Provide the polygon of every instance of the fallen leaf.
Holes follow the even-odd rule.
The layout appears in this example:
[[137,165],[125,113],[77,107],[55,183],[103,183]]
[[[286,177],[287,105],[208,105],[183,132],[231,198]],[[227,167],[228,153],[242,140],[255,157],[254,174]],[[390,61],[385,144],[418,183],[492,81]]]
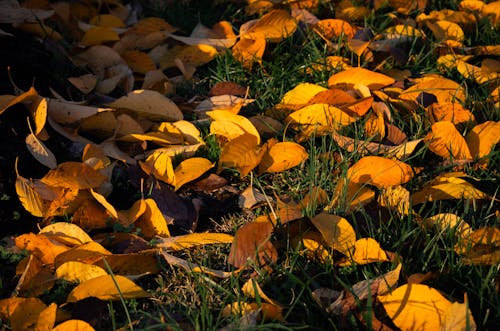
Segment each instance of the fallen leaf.
[[376,156],[367,156],[362,158],[347,170],[347,177],[349,181],[360,184],[370,184],[382,188],[406,183],[412,178],[414,173],[412,167],[403,162]]
[[67,302],[71,303],[79,301],[90,297],[94,297],[103,300],[135,299],[148,297],[151,295],[126,277],[118,275],[103,275],[98,277],[88,280],[80,284],[71,291],[68,296]]
[[260,173],[264,173],[281,172],[297,166],[308,158],[308,154],[302,146],[293,142],[278,142],[270,147],[263,156],[258,169]]
[[100,276],[107,275],[107,272],[101,267],[97,266],[76,261],[70,261],[62,264],[56,269],[55,274],[58,279],[63,279],[69,282],[77,282],[82,283],[86,281]]
[[222,171],[225,168],[236,168],[240,173],[240,177],[243,178],[259,164],[262,158],[263,154],[258,146],[257,139],[253,134],[246,133],[228,142],[222,149],[219,159],[218,172]]
[[362,84],[367,86],[371,90],[378,90],[386,86],[393,84],[396,81],[392,78],[383,74],[359,67],[353,68],[342,71],[331,76],[328,81],[328,87],[345,86],[352,88],[356,84]]
[[310,219],[314,225],[321,233],[325,241],[329,246],[345,255],[350,256],[352,255],[356,240],[356,235],[352,227],[347,220],[337,215],[328,214],[322,213],[324,214],[319,214]]

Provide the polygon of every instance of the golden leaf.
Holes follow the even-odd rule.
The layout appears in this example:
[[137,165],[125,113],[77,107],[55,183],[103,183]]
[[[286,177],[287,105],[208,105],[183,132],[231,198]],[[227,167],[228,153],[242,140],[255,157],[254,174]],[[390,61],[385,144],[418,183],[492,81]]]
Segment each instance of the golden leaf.
[[424,137],[424,141],[428,144],[430,150],[445,159],[453,158],[454,159],[471,159],[472,157],[465,139],[457,130],[454,124],[448,121],[435,122],[431,127],[432,131]]
[[141,228],[143,234],[145,238],[150,239],[154,238],[157,236],[165,237],[169,237],[170,233],[167,225],[167,221],[156,203],[153,199],[148,199],[144,200],[147,206],[145,211],[135,223],[136,227]]
[[370,184],[382,188],[406,183],[413,177],[414,173],[411,166],[399,161],[376,156],[366,156],[357,161],[354,165],[349,168],[347,172],[347,177],[349,181],[360,184]]
[[156,246],[172,251],[176,251],[201,245],[216,244],[223,244],[232,243],[234,237],[230,235],[222,233],[192,233],[190,234],[177,236],[173,237],[165,238],[161,238]]
[[447,102],[443,103],[434,103],[425,109],[432,124],[439,121],[450,121],[454,124],[458,124],[464,122],[474,121],[475,119],[474,115],[468,110],[464,108],[460,103],[456,102]]
[[105,27],[109,27],[124,28],[125,26],[124,22],[118,17],[113,15],[108,14],[104,14],[102,15],[98,15],[93,17],[89,22],[89,24],[99,26]]
[[465,139],[469,148],[471,156],[481,158],[487,155],[492,151],[496,144],[500,143],[500,122],[487,121],[483,123],[478,125],[477,125],[466,135]]
[[359,67],[356,67],[334,74],[329,78],[328,83],[328,87],[342,86],[346,86],[350,88],[356,84],[362,84],[367,86],[371,90],[377,90],[392,84],[396,81],[392,78],[383,74]]
[[256,281],[255,279],[251,278],[249,278],[241,288],[243,294],[253,298],[259,298],[263,300],[268,303],[278,306],[280,305],[277,301],[273,300],[267,296]]
[[57,304],[55,303],[51,303],[50,305],[40,312],[35,327],[35,331],[43,331],[47,330],[48,331],[53,329],[56,320]]
[[175,175],[172,163],[171,156],[163,150],[159,149],[154,151],[144,162],[139,162],[140,167],[146,174],[151,175],[160,180],[170,185],[174,185],[175,181]]
[[[466,330],[475,331],[477,327],[471,312],[469,308],[469,302],[459,303],[454,301],[447,311],[441,324],[441,331],[451,331]],[[467,297],[465,293],[465,297],[467,301]]]
[[198,178],[205,173],[215,165],[209,160],[205,158],[199,157],[194,157],[183,161],[177,166],[174,172],[175,186],[175,191],[177,190],[186,183],[187,183]]
[[425,285],[419,284],[411,285],[407,284],[399,287],[391,293],[376,297],[380,301],[388,315],[397,327],[403,330],[440,330],[444,318],[446,313],[452,304],[436,290]]
[[98,266],[105,270],[111,269],[111,273],[127,276],[130,278],[134,277],[143,276],[147,274],[156,274],[160,272],[156,255],[157,255],[157,250],[146,250],[138,253],[116,254],[104,256],[97,260],[92,262],[94,266]]
[[41,182],[50,186],[80,189],[87,189],[99,187],[107,178],[91,167],[83,163],[70,161],[59,164],[57,168],[48,172],[41,180]]
[[285,123],[295,126],[307,132],[317,129],[319,133],[326,132],[331,132],[341,127],[352,123],[357,120],[339,108],[326,104],[321,104],[313,104],[302,108],[292,113],[285,119]]
[[173,266],[178,266],[182,268],[188,272],[200,273],[224,279],[232,277],[236,274],[243,269],[239,269],[235,271],[229,272],[208,268],[195,263],[190,262],[167,253],[165,250],[161,250],[160,253],[167,263]]
[[94,297],[103,300],[108,300],[133,299],[149,297],[151,295],[126,277],[118,275],[103,275],[86,281],[80,284],[69,293],[67,300],[70,303],[76,302],[90,297]]
[[26,249],[41,260],[45,264],[53,264],[57,256],[62,253],[67,251],[70,248],[60,243],[55,243],[51,241],[48,237],[42,234],[37,235],[32,233],[27,233],[29,234],[24,234],[17,237],[15,239],[16,246],[22,249]]
[[183,119],[183,114],[176,104],[168,98],[158,92],[150,90],[135,90],[109,104],[110,107],[129,110],[134,112],[138,115],[152,120],[165,121],[178,121]]
[[443,20],[433,22],[429,20],[424,22],[427,26],[433,33],[437,41],[449,40],[453,40],[461,42],[464,40],[464,33],[462,29],[458,24],[451,22]]
[[404,91],[398,97],[403,100],[416,101],[421,94],[423,92],[435,95],[439,103],[454,102],[464,102],[466,98],[465,90],[455,81],[438,76],[430,76],[418,82],[414,85]]
[[262,173],[266,172],[270,173],[275,172],[281,172],[297,166],[308,158],[308,154],[302,145],[292,142],[279,142],[268,148],[259,165],[259,172]]
[[55,257],[54,264],[56,268],[66,262],[73,261],[85,262],[89,261],[91,262],[96,259],[104,255],[111,255],[112,253],[107,250],[101,245],[94,241],[92,241],[87,243],[80,245],[65,251],[59,254]]
[[250,70],[255,62],[260,64],[265,50],[266,45],[266,41],[262,38],[258,39],[252,39],[242,38],[236,43],[232,49],[232,53],[234,58],[241,63],[245,69]]
[[257,139],[253,134],[246,133],[228,142],[222,149],[219,159],[218,172],[222,171],[225,168],[235,168],[239,171],[242,178],[244,177],[258,165],[261,161],[263,153],[258,146]]
[[23,93],[18,96],[6,95],[2,95],[0,99],[0,114],[1,114],[6,110],[12,106],[13,106],[19,103],[23,103],[32,102],[36,100],[39,96],[37,92],[34,87],[29,87],[31,88],[27,91]]
[[249,119],[243,116],[235,114],[225,110],[214,110],[206,112],[207,116],[208,116],[214,121],[229,121],[234,123],[238,125],[244,132],[252,135],[256,137],[257,141],[257,145],[260,144],[260,136],[257,130]]
[[326,243],[332,248],[347,256],[351,256],[353,250],[355,246],[356,238],[356,234],[354,230],[347,220],[339,216],[322,213],[311,218],[311,221],[314,225],[321,233]]
[[434,201],[452,199],[486,199],[490,198],[487,194],[475,188],[472,184],[465,180],[458,177],[450,176],[439,176],[421,190],[412,194],[411,199],[413,205],[419,204],[428,201]]
[[95,330],[91,325],[86,322],[81,320],[72,319],[64,322],[56,326],[52,331],[64,331],[69,330],[88,331],[95,331]]
[[0,300],[0,318],[5,321],[9,321],[13,331],[24,331],[32,329],[37,323],[40,313],[46,309],[46,305],[38,298],[28,298],[13,297]]
[[353,38],[355,33],[355,32],[351,25],[347,22],[343,20],[339,19],[324,19],[321,20],[313,26],[313,30],[328,40],[332,40],[341,36],[345,36],[349,38]]
[[39,192],[36,189],[36,184],[31,180],[29,180],[17,174],[15,185],[17,195],[23,206],[26,210],[36,217],[43,217],[45,214],[48,208]]
[[95,190],[90,189],[90,192],[93,197],[105,208],[109,215],[116,219],[118,218],[118,214],[115,208],[107,201],[105,197],[97,192],[93,191]]
[[156,66],[150,56],[143,52],[135,50],[130,50],[123,53],[122,57],[127,63],[132,70],[134,72],[142,74],[146,74],[147,72],[155,70]]
[[100,276],[107,275],[107,272],[101,267],[97,266],[76,261],[70,261],[62,264],[56,269],[55,274],[58,279],[63,279],[70,282],[77,282],[82,283],[86,281]]
[[117,41],[121,39],[118,34],[113,28],[109,27],[102,27],[96,26],[86,31],[81,41],[81,44],[86,46],[99,45],[111,41]]
[[82,229],[78,226],[74,224],[66,222],[55,222],[57,223],[50,224],[41,229],[39,233],[43,234],[52,240],[55,240],[61,243],[69,246],[73,246],[87,243],[92,241],[91,237]]
[[264,15],[256,22],[249,26],[243,25],[240,29],[240,35],[242,39],[266,39],[272,42],[279,42],[294,33],[297,27],[297,22],[284,10],[273,10]]
[[[285,94],[280,102],[281,104],[288,105],[305,105],[316,95],[321,92],[328,91],[327,89],[319,85],[314,84],[310,83],[300,83],[291,90],[286,93]],[[318,101],[314,103],[319,103]]]
[[377,241],[372,238],[361,238],[356,241],[354,245],[354,252],[352,257],[353,261],[360,265],[365,264],[376,262],[384,262],[389,260],[385,251],[381,249],[380,245]]

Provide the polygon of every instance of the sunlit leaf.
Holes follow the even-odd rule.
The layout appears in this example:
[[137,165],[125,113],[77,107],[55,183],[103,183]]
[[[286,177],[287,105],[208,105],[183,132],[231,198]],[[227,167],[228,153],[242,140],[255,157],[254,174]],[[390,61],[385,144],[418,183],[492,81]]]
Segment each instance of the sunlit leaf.
[[168,253],[164,250],[161,250],[160,253],[167,263],[173,266],[178,266],[182,268],[188,272],[199,273],[208,275],[224,279],[231,277],[233,277],[237,274],[244,269],[239,269],[235,271],[230,272],[208,268],[195,263],[192,263],[185,260],[177,257]]
[[174,185],[175,181],[175,175],[172,163],[171,156],[163,150],[159,149],[153,152],[144,162],[139,162],[140,167],[146,174],[151,175],[160,180],[168,184]]
[[435,95],[439,103],[454,102],[465,102],[465,92],[462,86],[461,86],[456,82],[452,80],[441,77],[431,76],[433,77],[427,77],[404,91],[399,97],[401,100],[407,100],[416,101],[423,92]]
[[457,24],[452,22],[442,20],[434,22],[428,21],[425,22],[428,28],[433,32],[434,36],[438,41],[447,40],[455,40],[460,42],[464,40],[464,33],[461,27]]
[[467,302],[461,303],[457,302],[453,302],[451,306],[448,309],[441,324],[441,331],[451,331],[466,330],[475,331],[477,327],[469,307],[469,303]]
[[257,139],[253,134],[246,133],[232,140],[225,145],[222,150],[219,159],[218,172],[226,168],[235,168],[239,171],[242,178],[244,177],[258,165],[261,161],[263,154],[261,150],[258,146]]
[[152,120],[167,121],[178,121],[183,119],[183,114],[176,104],[168,98],[158,92],[150,90],[135,90],[109,104],[110,107],[129,110],[134,112],[138,115]]
[[362,184],[364,183],[374,185],[381,188],[391,186],[403,184],[409,181],[413,177],[414,173],[412,167],[403,162],[376,156],[367,156],[362,158],[347,170],[347,178],[354,183]]
[[355,246],[356,239],[356,235],[354,230],[347,220],[339,216],[322,213],[324,214],[319,214],[312,218],[311,221],[314,225],[321,233],[326,243],[332,248],[350,257]]
[[42,311],[41,311],[39,315],[35,326],[35,330],[38,331],[43,331],[47,330],[48,331],[53,329],[56,320],[57,304],[55,303],[51,303],[51,304]]
[[26,210],[36,217],[43,217],[47,210],[47,206],[44,202],[42,197],[35,187],[36,183],[31,180],[29,180],[17,174],[15,185],[17,195],[23,206]]
[[246,38],[242,38],[233,46],[232,51],[233,57],[237,60],[242,63],[243,67],[250,71],[254,62],[261,63],[263,54],[265,50],[266,44],[266,40],[263,38],[252,39]]
[[88,331],[93,331],[95,330],[91,325],[86,322],[81,320],[72,319],[64,322],[56,326],[52,331],[64,331],[69,330]]
[[41,180],[45,184],[56,187],[62,187],[80,189],[87,189],[99,187],[107,178],[91,167],[83,163],[70,161],[59,164],[57,168],[48,172]]
[[440,213],[427,218],[422,221],[425,227],[432,228],[437,227],[438,230],[445,231],[455,231],[455,233],[458,237],[463,239],[469,236],[472,230],[469,224],[463,220],[460,216],[450,213]]
[[478,125],[477,125],[466,135],[465,139],[469,148],[471,156],[474,157],[481,158],[489,154],[493,150],[494,146],[500,142],[500,122],[487,121],[483,123]]
[[207,116],[209,116],[212,120],[217,121],[228,121],[232,122],[237,125],[245,132],[254,136],[257,140],[257,144],[260,144],[260,136],[257,130],[250,121],[249,119],[243,116],[235,114],[225,110],[215,110],[206,112]]
[[313,30],[328,40],[332,40],[339,37],[343,35],[349,38],[353,37],[355,32],[351,25],[347,22],[343,20],[339,19],[323,19],[314,25]]
[[279,142],[269,148],[264,155],[259,165],[259,173],[270,172],[281,172],[297,166],[308,158],[308,154],[302,146],[293,142]]
[[81,283],[86,281],[100,276],[107,275],[107,272],[102,268],[98,266],[93,265],[75,261],[70,261],[62,264],[56,269],[55,274],[57,278],[65,280],[71,282],[77,282]]
[[396,211],[402,215],[408,215],[410,212],[410,192],[400,185],[395,186],[390,186],[383,189],[380,193],[377,199],[380,205],[391,209]]
[[175,190],[177,190],[186,183],[187,183],[198,178],[205,173],[215,165],[209,160],[204,158],[198,157],[194,157],[183,161],[177,166],[174,172],[175,184]]
[[55,243],[51,241],[48,237],[42,234],[37,235],[32,233],[28,233],[19,236],[15,238],[15,242],[17,247],[27,250],[36,256],[45,264],[53,264],[57,256],[62,253],[67,251],[70,248],[61,243]]
[[37,323],[39,315],[47,306],[38,298],[30,298],[12,297],[10,298],[0,300],[0,318],[6,321],[10,321],[11,326],[13,331],[23,331],[32,329]]
[[353,261],[359,264],[364,264],[376,262],[383,262],[388,261],[387,255],[384,250],[382,250],[378,242],[372,238],[361,238],[356,241],[354,245],[354,252],[352,257]]
[[[290,105],[304,105],[308,103],[314,96],[321,92],[328,91],[327,89],[321,86],[315,84],[309,83],[300,83],[291,90],[286,93],[281,100],[281,104]],[[313,103],[319,103],[318,101]]]
[[271,303],[269,304],[279,305],[278,301],[273,300],[267,296],[256,281],[252,278],[251,278],[241,287],[242,293],[253,298],[259,298],[266,302]]
[[419,204],[428,201],[435,201],[451,199],[486,199],[490,198],[487,194],[477,189],[469,182],[459,177],[447,176],[440,176],[427,185],[421,190],[412,194],[411,199],[413,205]]
[[377,90],[392,84],[396,81],[392,78],[383,74],[359,67],[356,68],[353,68],[334,74],[329,78],[328,83],[328,87],[343,86],[351,87],[357,84],[362,84],[367,86],[371,90]]
[[151,239],[157,236],[165,237],[169,237],[170,234],[165,217],[154,200],[150,198],[151,199],[145,199],[145,203],[147,204],[147,208],[137,221],[135,223],[136,226],[140,228],[144,236],[145,237]]
[[118,275],[103,275],[86,281],[80,284],[69,293],[67,300],[67,302],[76,302],[90,297],[94,297],[103,300],[120,300],[120,298],[127,299],[133,299],[149,297],[151,295],[126,277]]
[[444,103],[434,103],[425,109],[430,118],[431,123],[442,121],[449,121],[454,124],[458,124],[463,122],[474,121],[475,119],[474,115],[468,110],[463,107],[460,103],[456,102],[448,102]]
[[59,254],[55,257],[54,264],[56,268],[66,262],[75,261],[83,262],[92,261],[104,255],[111,255],[112,253],[106,249],[100,244],[94,241],[93,241],[74,247]]
[[84,244],[92,241],[91,237],[83,230],[78,226],[74,224],[67,222],[55,222],[57,223],[50,224],[41,229],[39,233],[44,235],[52,239],[62,243],[70,246]]
[[448,121],[441,121],[433,124],[431,128],[432,132],[431,132],[425,136],[424,140],[428,145],[430,150],[445,159],[453,158],[454,159],[471,159],[472,157],[465,139],[458,131],[453,123]]
[[284,10],[273,10],[263,16],[255,23],[249,26],[245,26],[240,27],[240,36],[244,39],[266,39],[272,42],[278,42],[286,38],[294,33],[297,27],[297,22]]
[[222,233],[194,233],[190,234],[166,238],[162,238],[157,245],[157,247],[161,247],[166,249],[175,251],[197,246],[201,245],[216,244],[223,244],[232,243],[234,238],[230,235]]
[[493,227],[483,227],[468,233],[464,234],[455,247],[455,251],[463,255],[464,262],[469,264],[492,265],[499,263],[500,259],[500,229]]

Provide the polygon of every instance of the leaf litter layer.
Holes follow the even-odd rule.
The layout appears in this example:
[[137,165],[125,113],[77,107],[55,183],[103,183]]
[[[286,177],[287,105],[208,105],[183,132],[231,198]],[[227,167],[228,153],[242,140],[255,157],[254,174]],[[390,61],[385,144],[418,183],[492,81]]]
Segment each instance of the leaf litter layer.
[[500,243],[498,191],[499,145],[499,2],[376,1],[372,3],[344,1],[149,2],[134,6],[116,1],[51,3],[43,1],[1,1],[0,34],[6,45],[1,65],[0,123],[2,127],[2,202],[1,225],[7,230],[0,247],[2,261],[0,319],[14,330],[83,328],[88,329],[142,329],[150,327],[181,329],[301,328],[322,329],[494,329],[500,319],[499,284]]

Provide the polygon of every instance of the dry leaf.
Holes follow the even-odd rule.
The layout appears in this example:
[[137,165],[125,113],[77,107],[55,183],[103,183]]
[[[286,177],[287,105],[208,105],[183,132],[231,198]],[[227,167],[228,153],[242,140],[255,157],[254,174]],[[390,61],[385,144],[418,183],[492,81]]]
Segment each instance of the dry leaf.
[[371,90],[378,90],[386,86],[393,84],[396,81],[392,78],[383,74],[375,72],[359,67],[353,68],[342,71],[331,76],[328,81],[328,87],[345,86],[352,88],[356,84],[362,84],[366,86]]
[[414,173],[411,167],[405,163],[399,161],[376,156],[367,156],[362,158],[349,168],[347,173],[347,177],[349,181],[360,184],[370,184],[382,188],[406,183],[413,177]]
[[481,124],[477,125],[466,135],[465,139],[469,148],[472,157],[481,158],[487,155],[492,151],[496,144],[500,143],[500,122],[488,121]]
[[244,177],[258,165],[261,161],[263,153],[258,146],[257,139],[253,134],[246,133],[228,142],[222,149],[219,159],[218,172],[222,171],[225,168],[235,168],[239,171],[242,178]]
[[186,183],[194,180],[198,178],[209,170],[214,167],[214,163],[213,163],[207,159],[199,157],[194,157],[183,161],[177,166],[174,172],[174,176],[175,190],[177,190]]
[[293,142],[278,142],[270,147],[263,156],[259,166],[259,173],[271,172],[281,172],[297,166],[308,158],[308,154],[302,146]]
[[118,275],[103,275],[83,282],[73,289],[69,294],[67,300],[70,303],[79,301],[90,297],[94,297],[103,300],[135,299],[148,297],[151,295],[126,277]]
[[430,150],[445,159],[450,159],[450,158],[459,160],[464,159],[471,159],[472,157],[467,144],[464,138],[457,130],[454,124],[448,121],[441,121],[433,124],[431,128],[432,132],[427,135],[424,140],[428,145]]
[[294,33],[297,27],[296,21],[284,10],[273,10],[262,16],[257,22],[250,24],[245,24],[240,27],[240,35],[242,39],[266,39],[272,42],[279,42],[285,38],[286,38]]
[[322,213],[324,214],[319,214],[310,219],[314,225],[321,233],[326,243],[332,248],[350,257],[355,246],[356,236],[354,230],[347,220],[339,216]]

